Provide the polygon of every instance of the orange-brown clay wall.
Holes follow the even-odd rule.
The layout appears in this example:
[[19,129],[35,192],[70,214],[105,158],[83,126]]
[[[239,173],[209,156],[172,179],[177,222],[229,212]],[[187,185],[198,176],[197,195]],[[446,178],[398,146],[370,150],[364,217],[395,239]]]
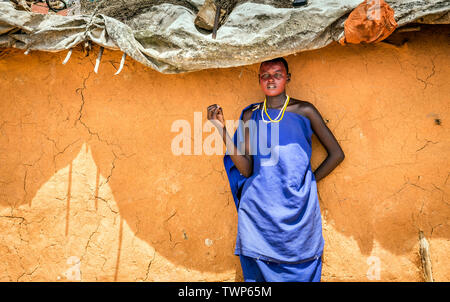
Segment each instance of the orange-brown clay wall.
[[[199,141],[194,141],[194,112],[202,112],[201,127],[206,121],[206,107],[214,102],[223,106],[226,119],[236,120],[244,106],[263,99],[257,81],[258,65],[201,71],[177,75],[163,75],[128,58],[122,72],[114,77],[122,53],[105,50],[98,74],[93,71],[98,47],[87,57],[77,48],[67,65],[62,65],[66,52],[53,53],[35,52],[25,55],[19,50],[1,50],[0,60],[0,281],[227,281],[242,280],[239,260],[233,253],[236,231],[237,217],[221,155],[174,155],[171,150],[172,140],[180,133],[171,129],[175,120],[186,120],[191,127],[192,154]],[[433,276],[436,281],[450,281],[450,230],[449,95],[450,58],[448,26],[407,34],[408,41],[401,46],[382,43],[375,45],[332,46],[287,57],[293,75],[287,91],[291,96],[312,102],[318,109],[346,153],[346,159],[328,176],[318,183],[325,241],[323,281],[414,281],[424,280],[419,251],[419,230],[423,231],[429,243]],[[326,152],[314,135],[312,165],[314,170],[326,156]],[[202,133],[204,141],[210,133]]]

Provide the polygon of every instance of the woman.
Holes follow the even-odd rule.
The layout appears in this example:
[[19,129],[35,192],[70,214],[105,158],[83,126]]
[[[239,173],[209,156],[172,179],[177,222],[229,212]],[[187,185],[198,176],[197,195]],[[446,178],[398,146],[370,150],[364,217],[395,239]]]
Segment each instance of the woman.
[[[344,158],[344,153],[318,111],[311,103],[291,98],[286,94],[286,84],[290,82],[290,75],[287,62],[282,57],[260,63],[259,82],[265,97],[264,102],[251,104],[242,110],[240,122],[233,139],[228,135],[222,108],[216,104],[208,106],[208,118],[219,130],[227,147],[227,153],[224,157],[224,164],[238,211],[238,227],[235,254],[239,255],[245,281],[320,281],[324,242],[316,182],[328,175]],[[329,154],[313,173],[310,165],[312,132],[316,135]]]

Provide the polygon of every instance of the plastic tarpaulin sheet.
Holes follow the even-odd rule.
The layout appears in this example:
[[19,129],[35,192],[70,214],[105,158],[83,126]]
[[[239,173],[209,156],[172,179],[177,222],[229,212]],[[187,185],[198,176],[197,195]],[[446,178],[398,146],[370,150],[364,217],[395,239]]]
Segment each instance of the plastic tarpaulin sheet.
[[[139,11],[125,20],[120,21],[116,18],[107,15],[93,5],[92,11],[83,11],[80,15],[68,16],[39,14],[15,9],[12,3],[0,1],[0,47],[12,47],[24,49],[55,52],[70,49],[83,42],[89,41],[109,49],[120,50],[137,61],[162,73],[180,73],[212,68],[222,68],[252,64],[276,57],[324,47],[344,36],[344,23],[348,16],[362,1],[358,0],[310,0],[306,6],[295,8],[276,7],[271,1],[240,1],[229,14],[213,39],[211,33],[199,30],[194,23],[196,13],[204,1],[198,0],[185,0],[183,5],[175,4],[176,1],[159,1],[155,4]],[[412,22],[431,23],[449,23],[449,0],[394,0],[386,1],[395,13],[395,19],[399,27]]]

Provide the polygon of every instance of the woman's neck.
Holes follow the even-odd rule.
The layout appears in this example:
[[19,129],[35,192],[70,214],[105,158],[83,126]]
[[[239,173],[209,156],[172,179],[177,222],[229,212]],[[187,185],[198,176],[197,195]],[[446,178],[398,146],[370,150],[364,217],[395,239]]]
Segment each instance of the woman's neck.
[[285,102],[287,97],[285,92],[284,92],[279,95],[275,96],[266,96],[266,104],[267,108],[278,109],[282,108]]

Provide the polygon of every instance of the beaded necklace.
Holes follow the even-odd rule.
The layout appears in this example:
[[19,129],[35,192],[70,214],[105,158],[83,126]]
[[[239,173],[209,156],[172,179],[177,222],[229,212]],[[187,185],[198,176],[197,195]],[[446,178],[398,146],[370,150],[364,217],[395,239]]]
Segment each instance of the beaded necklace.
[[[266,102],[267,98],[265,98],[263,108],[261,111],[261,118],[263,122],[267,123],[276,122],[280,122],[282,119],[284,115],[284,113],[286,109],[290,99],[290,98],[287,94],[285,102],[282,109],[277,116],[273,121],[267,112],[267,107]],[[270,121],[265,120],[264,118],[263,111],[264,111],[270,120]]]

